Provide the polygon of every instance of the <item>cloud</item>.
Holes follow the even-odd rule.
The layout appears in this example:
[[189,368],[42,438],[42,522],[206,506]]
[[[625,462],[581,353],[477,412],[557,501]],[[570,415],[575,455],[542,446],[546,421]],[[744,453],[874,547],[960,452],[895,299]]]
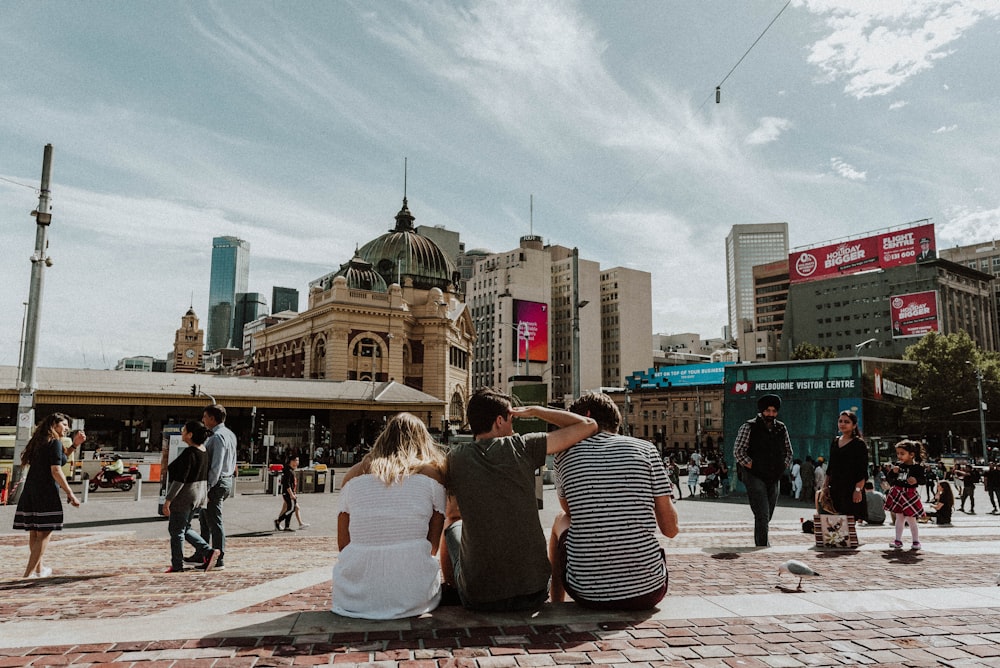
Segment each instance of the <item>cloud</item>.
[[856,181],[864,181],[867,177],[867,172],[858,170],[838,157],[833,157],[830,162],[835,174],[849,180]]
[[938,240],[938,247],[969,245],[1000,239],[1000,207],[991,209],[958,207],[954,207],[947,212],[945,222],[936,224],[936,236]]
[[942,126],[931,132],[934,134],[939,134],[951,132],[956,131],[958,127],[957,123],[949,126]]
[[889,105],[889,110],[897,110],[902,108],[908,105],[908,102],[904,100],[899,100]]
[[751,145],[757,145],[769,143],[775,141],[780,137],[781,133],[790,128],[792,124],[788,119],[767,116],[761,118],[758,127],[747,136],[745,143]]
[[912,77],[933,67],[935,62],[953,54],[950,46],[981,20],[1000,16],[1000,8],[994,0],[899,0],[872,2],[864,0],[799,0],[798,4],[824,19],[830,34],[812,45],[807,61],[823,71],[825,81],[845,81],[844,92],[857,99],[887,94],[899,87]]

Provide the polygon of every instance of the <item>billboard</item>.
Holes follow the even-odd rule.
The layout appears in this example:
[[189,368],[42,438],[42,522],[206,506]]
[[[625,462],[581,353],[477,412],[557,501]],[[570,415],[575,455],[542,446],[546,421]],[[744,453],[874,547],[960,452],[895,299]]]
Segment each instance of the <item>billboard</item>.
[[792,284],[824,279],[869,270],[882,269],[934,259],[936,255],[933,223],[903,229],[795,252],[789,254],[789,277]]
[[721,385],[724,381],[724,368],[733,362],[723,362],[721,363],[709,363],[650,369],[645,372],[634,372],[627,380],[627,385],[630,390],[659,387],[675,387],[699,385]]
[[548,307],[545,303],[523,300],[513,299],[513,319],[515,324],[511,325],[511,329],[517,328],[517,333],[511,332],[517,343],[512,361],[525,360],[532,362],[548,363]]
[[937,291],[932,290],[921,292],[890,296],[890,314],[892,325],[892,334],[894,339],[912,337],[919,337],[931,332],[939,332]]

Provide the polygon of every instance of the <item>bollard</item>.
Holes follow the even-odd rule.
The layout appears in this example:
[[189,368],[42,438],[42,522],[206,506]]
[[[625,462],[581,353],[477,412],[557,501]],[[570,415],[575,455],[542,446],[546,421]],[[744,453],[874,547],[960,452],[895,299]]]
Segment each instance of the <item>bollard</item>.
[[89,481],[85,479],[83,482],[83,487],[81,497],[81,505],[88,502],[89,494]]
[[134,491],[135,491],[134,500],[137,501],[141,500],[142,482],[142,478],[135,480]]

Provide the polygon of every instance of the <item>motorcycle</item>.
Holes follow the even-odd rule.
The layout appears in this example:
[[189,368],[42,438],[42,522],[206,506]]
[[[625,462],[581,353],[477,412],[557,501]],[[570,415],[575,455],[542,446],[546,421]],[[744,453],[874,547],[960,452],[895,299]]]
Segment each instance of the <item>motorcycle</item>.
[[133,488],[135,481],[134,476],[129,473],[114,474],[110,481],[108,480],[103,470],[99,476],[90,479],[88,483],[89,492],[94,492],[101,488],[119,489],[127,492]]

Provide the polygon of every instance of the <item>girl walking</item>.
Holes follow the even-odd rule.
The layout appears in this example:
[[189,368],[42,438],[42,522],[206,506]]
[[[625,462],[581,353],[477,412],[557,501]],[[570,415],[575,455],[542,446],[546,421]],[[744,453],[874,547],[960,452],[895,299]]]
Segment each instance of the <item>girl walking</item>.
[[923,445],[917,441],[903,440],[896,444],[895,448],[898,461],[891,466],[887,474],[887,480],[891,485],[886,498],[885,509],[895,514],[895,540],[889,546],[895,549],[901,549],[903,545],[901,538],[904,526],[909,523],[913,550],[919,550],[921,546],[918,536],[918,527],[917,518],[925,515],[918,489],[924,482],[924,468],[921,462],[923,455]]

